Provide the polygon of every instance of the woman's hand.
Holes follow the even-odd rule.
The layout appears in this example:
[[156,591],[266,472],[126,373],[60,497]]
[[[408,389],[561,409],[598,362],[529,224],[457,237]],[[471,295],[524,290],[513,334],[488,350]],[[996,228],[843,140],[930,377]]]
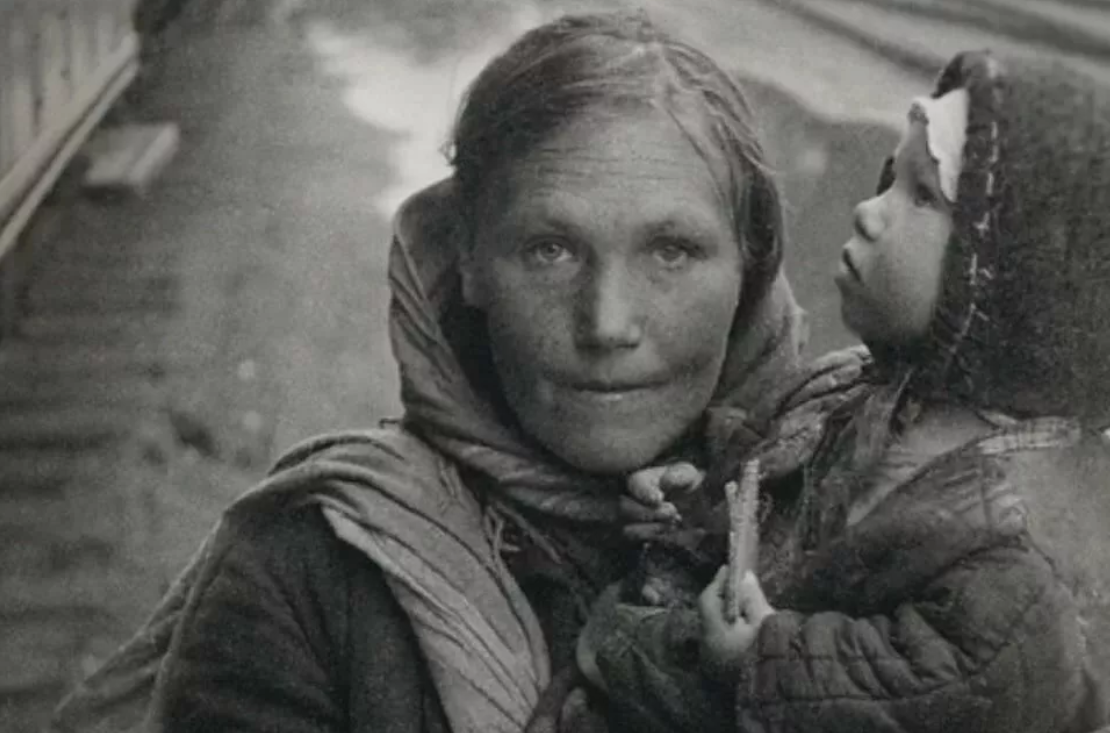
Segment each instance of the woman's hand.
[[737,668],[747,650],[753,645],[763,621],[776,612],[767,600],[755,575],[749,571],[743,577],[738,587],[740,613],[735,621],[731,623],[726,619],[723,594],[728,567],[722,566],[714,579],[699,596],[699,609],[702,621],[702,654],[705,661],[717,670],[726,671]]
[[605,718],[591,703],[589,691],[581,686],[583,682],[580,671],[576,667],[572,666],[554,675],[548,687],[542,695],[530,720],[525,729],[525,733],[607,733],[608,727]]
[[625,536],[630,539],[642,541],[649,540],[670,529],[682,519],[674,503],[667,499],[677,494],[691,493],[700,487],[705,477],[704,473],[687,461],[644,469],[631,475],[627,483],[627,495],[621,496],[621,509],[628,523],[624,529]]
[[613,584],[604,591],[595,602],[587,622],[578,637],[576,649],[576,662],[583,676],[599,689],[605,690],[606,686],[596,662],[597,651],[608,634],[617,626],[617,608],[622,590],[620,584]]

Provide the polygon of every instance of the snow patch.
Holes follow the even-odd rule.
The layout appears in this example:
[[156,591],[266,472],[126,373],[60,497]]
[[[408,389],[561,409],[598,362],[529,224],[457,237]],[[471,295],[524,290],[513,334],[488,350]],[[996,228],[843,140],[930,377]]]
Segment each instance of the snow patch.
[[326,73],[345,82],[344,103],[353,114],[370,124],[399,134],[400,140],[392,147],[391,158],[397,175],[394,183],[381,193],[373,203],[385,218],[391,218],[400,203],[413,192],[447,175],[450,171],[443,152],[462,95],[468,85],[491,58],[502,51],[524,31],[544,21],[540,10],[525,5],[515,12],[504,26],[490,33],[464,53],[447,55],[428,62],[420,60],[416,49],[390,46],[372,37],[349,32],[324,21],[315,21],[306,27],[307,41]]

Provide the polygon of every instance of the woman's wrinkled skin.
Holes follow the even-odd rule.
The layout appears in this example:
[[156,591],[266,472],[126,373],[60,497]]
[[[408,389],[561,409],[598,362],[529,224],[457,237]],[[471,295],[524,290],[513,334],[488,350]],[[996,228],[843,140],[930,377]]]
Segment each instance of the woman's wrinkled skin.
[[682,437],[704,411],[717,386],[741,289],[741,250],[720,185],[683,131],[666,112],[650,108],[579,119],[504,168],[480,199],[473,245],[463,264],[464,298],[486,314],[493,357],[507,400],[526,432],[564,461],[594,473],[621,473],[646,465]]

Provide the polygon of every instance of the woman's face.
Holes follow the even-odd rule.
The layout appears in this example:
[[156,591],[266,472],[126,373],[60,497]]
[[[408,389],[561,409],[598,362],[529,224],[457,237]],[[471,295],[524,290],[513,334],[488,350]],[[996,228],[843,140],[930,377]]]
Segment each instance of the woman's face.
[[706,408],[719,378],[741,286],[740,250],[724,200],[707,166],[681,130],[665,113],[654,111],[571,123],[540,147],[492,174],[479,204],[473,247],[462,268],[466,302],[486,312],[493,356],[508,402],[526,431],[556,455],[583,470],[600,473],[624,473],[645,465],[681,437]]

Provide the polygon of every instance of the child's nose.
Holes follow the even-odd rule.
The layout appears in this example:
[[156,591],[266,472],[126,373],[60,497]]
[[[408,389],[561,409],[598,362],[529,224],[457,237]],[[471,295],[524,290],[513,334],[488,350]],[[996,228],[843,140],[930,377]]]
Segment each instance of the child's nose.
[[877,239],[883,230],[883,219],[881,211],[881,197],[873,197],[862,202],[855,208],[853,220],[855,232],[862,238],[868,241],[873,241]]

